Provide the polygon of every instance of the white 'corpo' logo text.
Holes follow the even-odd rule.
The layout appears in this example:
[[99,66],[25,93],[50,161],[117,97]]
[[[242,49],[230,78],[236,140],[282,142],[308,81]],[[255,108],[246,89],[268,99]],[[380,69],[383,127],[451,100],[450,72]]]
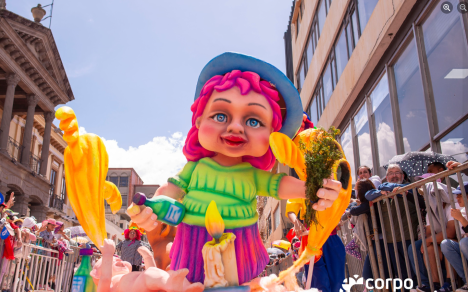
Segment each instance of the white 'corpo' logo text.
[[365,284],[367,290],[374,289],[392,289],[395,291],[404,287],[406,289],[413,289],[413,283],[412,279],[406,279],[403,281],[400,279],[388,279],[384,280],[379,278],[380,279],[368,279],[364,282],[363,276],[359,278],[358,274],[354,276],[344,280],[344,283],[342,284],[342,288],[339,292],[350,292],[352,287],[355,285],[361,285]]

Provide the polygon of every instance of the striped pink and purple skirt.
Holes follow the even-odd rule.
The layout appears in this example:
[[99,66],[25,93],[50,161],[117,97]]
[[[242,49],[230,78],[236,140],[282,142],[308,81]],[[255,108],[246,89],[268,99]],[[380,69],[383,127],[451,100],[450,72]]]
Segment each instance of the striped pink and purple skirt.
[[[187,268],[189,271],[187,278],[190,282],[204,282],[204,263],[202,253],[202,249],[205,243],[212,240],[205,227],[189,225],[182,222],[177,228],[177,232],[170,252],[171,263],[170,270],[177,270]],[[228,229],[223,232],[232,232],[236,237],[235,242],[235,246],[239,284],[248,282],[259,275],[262,272],[269,261],[269,257],[260,237],[257,223],[250,226],[233,229]]]

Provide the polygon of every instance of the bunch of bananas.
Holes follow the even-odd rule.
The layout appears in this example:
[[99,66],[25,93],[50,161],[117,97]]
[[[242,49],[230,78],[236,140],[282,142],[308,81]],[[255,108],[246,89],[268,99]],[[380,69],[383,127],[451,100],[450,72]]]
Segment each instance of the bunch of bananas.
[[72,208],[78,220],[86,233],[93,243],[99,248],[104,245],[104,240],[107,236],[105,224],[105,212],[104,199],[109,205],[114,214],[122,207],[122,201],[120,193],[118,189],[113,183],[106,181],[108,169],[108,155],[103,142],[97,135],[91,134],[80,135],[78,124],[74,111],[68,107],[63,107],[58,109],[55,115],[60,122],[59,128],[64,131],[63,137],[68,145],[65,150],[64,155],[66,186],[69,199]]

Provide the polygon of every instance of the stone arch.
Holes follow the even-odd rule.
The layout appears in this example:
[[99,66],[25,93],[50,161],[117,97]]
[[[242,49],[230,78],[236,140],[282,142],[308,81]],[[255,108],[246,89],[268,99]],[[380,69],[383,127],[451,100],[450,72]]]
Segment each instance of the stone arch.
[[25,195],[25,193],[22,188],[15,184],[7,184],[7,186],[10,190],[7,192],[8,196],[11,192],[15,192],[15,195]]
[[29,196],[30,200],[30,205],[33,206],[40,206],[44,205],[44,203],[41,198],[38,198],[40,197],[33,195],[31,195]]

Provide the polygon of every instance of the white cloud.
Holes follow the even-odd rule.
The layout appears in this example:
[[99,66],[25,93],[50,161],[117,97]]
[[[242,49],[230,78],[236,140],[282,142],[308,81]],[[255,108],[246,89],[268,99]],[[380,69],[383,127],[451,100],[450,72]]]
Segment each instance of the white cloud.
[[[168,137],[155,137],[149,142],[143,145],[136,147],[130,147],[127,149],[121,148],[116,140],[107,140],[101,137],[106,147],[109,157],[109,167],[117,167],[134,168],[145,184],[162,184],[166,182],[168,178],[176,174],[184,166],[187,161],[182,152],[186,137],[179,132],[177,132]],[[86,133],[85,127],[80,127],[80,134]]]
[[67,70],[67,76],[70,78],[75,78],[80,77],[86,75],[90,73],[94,70],[95,66],[95,63],[87,63],[89,64],[80,67],[69,70]]

